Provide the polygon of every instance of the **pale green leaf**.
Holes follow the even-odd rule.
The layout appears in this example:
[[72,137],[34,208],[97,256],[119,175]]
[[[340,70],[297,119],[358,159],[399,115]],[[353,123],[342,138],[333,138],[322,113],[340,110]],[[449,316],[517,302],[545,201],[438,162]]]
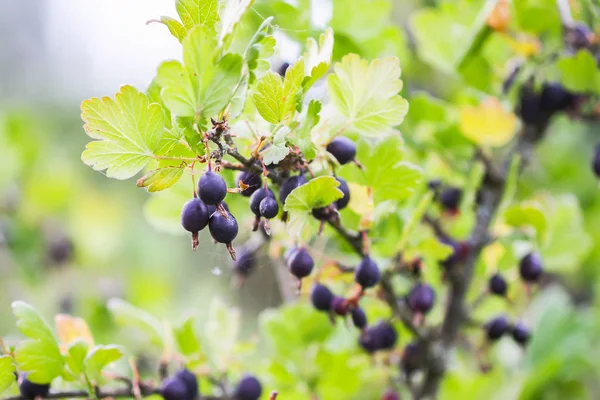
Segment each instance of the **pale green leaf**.
[[534,228],[538,234],[543,236],[547,227],[546,215],[547,210],[544,209],[542,204],[535,202],[521,202],[523,203],[514,204],[510,206],[505,210],[504,215],[505,221],[508,225],[516,227],[530,226]]
[[314,38],[307,38],[306,51],[303,56],[304,62],[304,76],[311,76],[314,72],[314,68],[324,63],[327,69],[331,63],[334,41],[333,29],[327,28],[320,36],[318,45]]
[[204,339],[207,344],[206,348],[210,359],[215,367],[220,370],[226,368],[229,364],[229,360],[234,351],[240,328],[240,314],[239,310],[229,307],[219,299],[215,298],[210,305],[208,318],[205,325],[204,334]]
[[112,345],[98,345],[91,349],[91,350],[84,360],[85,368],[85,373],[89,380],[95,381],[99,379],[104,368],[110,364],[118,360],[123,356],[124,352],[120,346]]
[[308,212],[315,208],[321,208],[326,206],[343,197],[343,193],[338,188],[340,183],[333,176],[323,176],[312,179],[307,183],[298,187],[291,192],[286,199],[285,206],[285,211],[301,211]]
[[99,171],[105,170],[108,177],[120,179],[127,179],[139,172],[150,160],[158,147],[164,127],[163,113],[159,104],[150,104],[145,94],[139,92],[131,86],[123,86],[116,96],[116,100],[107,97],[85,100],[81,106],[84,129],[91,138],[97,140],[89,143],[82,155],[82,159],[86,164]]
[[273,29],[271,23],[274,17],[269,17],[263,21],[249,43],[244,53],[244,58],[247,63],[249,74],[249,82],[252,83],[258,78],[264,75],[270,68],[270,62],[267,60],[274,54],[276,42],[274,37],[269,34]]
[[316,150],[311,138],[311,131],[319,122],[322,105],[318,100],[313,100],[309,103],[303,124],[295,130],[293,134],[289,139],[294,145],[298,146],[304,156],[308,161],[316,157]]
[[0,356],[0,395],[13,384],[16,380],[14,373],[16,369],[12,359],[10,356],[4,355],[6,356]]
[[65,358],[66,363],[70,370],[73,374],[78,375],[82,373],[84,369],[84,361],[88,352],[88,343],[81,339],[77,339],[69,345],[67,354]]
[[198,353],[201,351],[200,343],[194,329],[194,316],[189,316],[182,319],[179,323],[174,326],[173,331],[174,337],[180,352],[184,355],[187,356]]
[[228,36],[232,35],[238,23],[246,12],[253,4],[255,0],[224,0],[220,10],[221,25],[219,35],[218,34],[219,47],[222,47],[228,39]]
[[186,30],[189,31],[198,25],[203,25],[213,30],[214,30],[215,23],[219,21],[219,0],[176,0],[176,9]]
[[160,18],[160,22],[165,25],[173,36],[181,43],[187,34],[187,31],[185,27],[182,23],[175,19],[167,16],[163,16]]
[[113,316],[117,324],[124,326],[132,326],[141,330],[149,336],[152,342],[162,347],[165,345],[164,332],[164,328],[160,321],[148,313],[120,299],[113,298],[108,301],[108,308]]
[[600,93],[600,72],[594,57],[589,51],[581,50],[573,56],[565,56],[558,60],[557,65],[560,72],[560,79],[565,88],[573,92],[588,93]]
[[287,146],[286,142],[286,138],[289,133],[289,129],[283,128],[278,130],[274,136],[272,144],[264,150],[261,153],[265,165],[275,164],[284,159],[288,155],[290,150]]
[[137,181],[137,187],[147,187],[149,192],[157,192],[171,187],[180,179],[184,172],[183,165],[179,167],[164,167],[150,171]]
[[255,91],[253,95],[253,99],[259,113],[264,120],[271,123],[276,124],[282,121],[282,106],[281,102],[283,95],[283,85],[280,75],[270,72],[257,81]]
[[196,100],[193,85],[189,75],[179,61],[166,61],[161,64],[158,69],[156,80],[162,88],[161,96],[164,103],[171,113],[178,116],[183,116],[194,117],[196,112]]
[[203,116],[207,118],[212,116],[216,116],[220,111],[222,111],[231,100],[238,85],[241,79],[243,60],[241,56],[237,54],[226,54],[218,63],[210,84],[202,91],[202,95],[200,99],[200,111]]
[[284,121],[290,120],[294,115],[302,89],[302,84],[304,77],[304,61],[301,57],[294,65],[289,67],[286,71],[283,89],[282,109],[281,114]]

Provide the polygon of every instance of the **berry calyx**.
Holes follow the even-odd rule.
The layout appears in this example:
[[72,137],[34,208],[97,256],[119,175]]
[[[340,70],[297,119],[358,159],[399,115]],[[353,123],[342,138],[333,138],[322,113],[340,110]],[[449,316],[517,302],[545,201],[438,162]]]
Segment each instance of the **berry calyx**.
[[314,261],[306,249],[300,248],[293,254],[292,254],[288,260],[288,266],[292,274],[299,279],[301,279],[309,275],[312,271],[314,267]]
[[314,308],[320,311],[329,311],[332,307],[332,303],[334,296],[330,289],[322,284],[315,284],[311,291],[311,302]]
[[341,178],[337,177],[336,176],[336,180],[341,184],[337,187],[343,193],[343,197],[337,200],[336,202],[336,206],[338,210],[342,210],[343,209],[349,204],[350,198],[350,192],[349,187],[346,181]]
[[458,211],[462,197],[462,189],[454,187],[447,187],[441,192],[440,197],[440,203],[445,210],[449,211],[454,213]]
[[434,290],[429,284],[419,283],[412,288],[407,297],[407,302],[409,307],[413,312],[425,314],[429,312],[432,308],[434,304],[435,300],[435,294]]
[[234,396],[233,396],[235,400],[258,400],[262,393],[262,387],[260,383],[257,378],[251,375],[245,375],[238,383],[234,391]]
[[521,345],[524,346],[526,345],[530,338],[530,332],[528,328],[521,322],[518,322],[512,329],[512,336],[515,341],[516,342]]
[[50,384],[42,384],[34,383],[27,379],[27,374],[23,375],[20,383],[19,384],[19,389],[21,396],[25,399],[29,400],[33,400],[37,398],[44,398],[48,395],[50,388]]
[[278,204],[274,197],[270,196],[266,196],[259,204],[259,211],[262,216],[267,219],[273,218],[278,215],[279,209]]
[[491,293],[502,297],[506,296],[508,285],[505,279],[501,275],[497,273],[491,277],[488,283],[488,289]]
[[255,173],[246,171],[242,171],[236,178],[236,185],[239,189],[241,187],[240,182],[247,186],[247,187],[239,192],[244,196],[247,197],[251,196],[254,192],[260,188],[262,183],[262,179],[260,175]]
[[184,381],[175,377],[171,377],[162,382],[162,386],[160,392],[164,400],[193,400],[194,396],[190,394],[188,386]]
[[290,177],[283,181],[280,187],[279,194],[279,199],[283,205],[285,202],[290,193],[296,188],[306,183],[307,181],[303,174],[298,175]]
[[[218,206],[214,205],[206,205],[206,209],[207,207],[209,217],[216,211]],[[227,211],[229,211],[229,208],[226,202],[224,201],[219,204],[219,206],[220,206]]]
[[343,136],[339,136],[335,138],[327,145],[326,150],[334,156],[338,162],[342,165],[346,164],[351,161],[353,161],[356,155],[356,147],[355,143],[351,140]]
[[198,237],[198,232],[205,228],[209,220],[209,214],[206,206],[199,198],[193,198],[185,203],[182,209],[180,219],[181,219],[181,223],[184,229],[192,233],[192,246],[193,250],[196,250],[199,244]]
[[222,177],[218,174],[212,171],[208,171],[202,175],[198,182],[198,193],[201,200],[207,205],[217,205],[223,201],[227,193],[227,185]]
[[352,320],[354,326],[359,329],[363,329],[366,328],[367,324],[367,317],[363,309],[359,307],[356,307],[358,308],[354,308],[351,312],[351,316]]
[[508,331],[509,327],[509,323],[506,317],[500,316],[491,320],[485,324],[485,328],[487,337],[489,341],[495,341],[499,339]]
[[543,271],[542,262],[539,256],[535,253],[529,253],[521,259],[519,265],[519,269],[520,275],[523,280],[527,282],[537,282],[541,276]]
[[367,256],[362,259],[355,272],[355,281],[365,289],[375,286],[379,281],[381,277],[380,271],[376,263],[368,256]]

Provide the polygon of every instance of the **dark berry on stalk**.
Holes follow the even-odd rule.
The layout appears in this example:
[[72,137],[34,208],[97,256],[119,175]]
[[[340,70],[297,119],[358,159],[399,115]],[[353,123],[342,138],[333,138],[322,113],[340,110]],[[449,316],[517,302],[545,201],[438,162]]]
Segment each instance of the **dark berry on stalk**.
[[506,317],[502,316],[499,316],[486,323],[485,328],[487,337],[490,341],[494,341],[499,339],[506,333],[509,328],[509,323]]
[[182,369],[174,375],[175,379],[182,381],[185,385],[188,393],[191,397],[190,398],[192,399],[197,396],[199,389],[197,377],[190,371],[186,369]]
[[345,298],[338,296],[334,296],[334,297],[331,304],[331,308],[335,314],[336,314],[340,316],[346,316],[349,310],[349,306],[348,303]]
[[287,70],[290,66],[290,64],[286,62],[284,62],[277,70],[277,72],[280,76],[285,77],[286,72]]
[[542,266],[542,262],[539,256],[535,253],[529,253],[521,259],[519,266],[519,271],[522,279],[527,282],[536,282],[541,277],[543,270]]
[[195,233],[199,232],[208,224],[209,214],[206,206],[203,201],[197,198],[193,198],[184,204],[181,213],[181,223],[184,229],[190,232]]
[[514,340],[519,344],[523,346],[526,345],[529,340],[530,336],[530,332],[529,329],[522,323],[520,322],[512,328],[512,335]]
[[365,289],[375,286],[379,281],[381,276],[380,271],[376,263],[368,256],[367,256],[362,259],[355,272],[355,281]]
[[548,82],[543,85],[540,97],[540,105],[543,110],[553,112],[563,111],[573,104],[575,97],[572,93],[568,92],[563,86],[555,82]]
[[490,292],[496,295],[504,297],[507,293],[508,285],[505,279],[499,274],[494,274],[490,279],[488,284],[488,288]]
[[336,177],[336,180],[341,184],[337,187],[343,193],[343,197],[339,199],[336,201],[336,205],[338,210],[342,210],[344,208],[349,204],[350,198],[350,192],[349,187],[345,180],[341,179],[343,178]]
[[590,46],[593,35],[592,31],[584,24],[580,22],[576,22],[567,34],[567,42],[572,45],[574,49],[579,50]]
[[236,400],[258,400],[262,393],[262,387],[260,383],[257,378],[251,375],[246,375],[239,381],[235,389],[233,398]]
[[238,225],[235,217],[228,212],[227,212],[225,217],[220,212],[216,212],[209,218],[209,228],[211,235],[213,239],[220,243],[229,244],[234,240],[238,233]]
[[381,398],[381,400],[400,400],[400,397],[398,393],[392,389],[387,389],[384,393]]
[[272,190],[262,187],[253,193],[250,199],[250,208],[256,217],[261,217],[260,208],[260,204],[265,197],[269,196],[274,198],[274,194]]
[[600,178],[600,143],[597,143],[594,149],[594,155],[592,165],[593,170],[596,176]]
[[279,210],[278,204],[274,197],[270,196],[266,196],[260,203],[259,208],[260,214],[264,217],[268,219],[274,218],[278,214]]
[[[217,207],[216,205],[206,205],[206,209],[207,207],[209,217],[216,211]],[[229,208],[226,202],[225,203],[224,201],[219,204],[226,210],[229,211]]]
[[327,145],[326,150],[334,156],[341,165],[346,164],[351,161],[355,158],[357,149],[355,143],[351,140],[343,136],[339,136],[335,138]]
[[528,124],[535,124],[541,121],[544,116],[541,109],[541,103],[539,94],[534,91],[533,87],[528,85],[521,88],[519,103],[517,111],[518,114],[523,121]]
[[160,392],[164,400],[193,400],[194,396],[190,395],[188,387],[185,382],[181,380],[174,377],[172,377],[163,381]]
[[314,267],[314,263],[313,259],[310,255],[306,249],[300,248],[288,259],[288,266],[292,274],[296,277],[300,279],[310,275]]
[[407,297],[407,302],[409,307],[413,312],[425,314],[429,312],[432,308],[434,304],[435,300],[435,294],[434,290],[429,284],[419,283],[412,288]]
[[433,180],[428,181],[427,185],[429,190],[436,191],[440,189],[442,184],[441,180],[437,179],[433,179]]
[[312,214],[315,219],[322,221],[327,221],[331,219],[335,212],[335,211],[332,207],[328,206],[329,207],[325,207],[312,209]]
[[409,377],[415,370],[419,369],[420,357],[421,355],[419,350],[419,346],[414,342],[406,345],[402,354],[400,365],[405,374]]
[[39,397],[44,398],[49,394],[50,384],[42,384],[34,383],[28,380],[25,374],[19,384],[19,390],[23,398],[29,400],[33,400]]
[[367,328],[364,333],[361,334],[359,338],[359,345],[366,351],[371,354],[379,350],[380,350],[379,337],[373,333],[373,328]]
[[241,181],[248,187],[240,192],[243,196],[247,197],[251,196],[254,192],[260,188],[262,183],[262,179],[260,175],[252,172],[244,171],[237,175],[236,181],[236,185],[239,189]]
[[285,204],[285,202],[290,193],[296,188],[306,183],[307,181],[303,174],[298,175],[290,177],[283,181],[280,188],[279,193],[279,198],[282,204]]
[[396,330],[390,323],[386,321],[379,322],[373,329],[374,334],[378,336],[378,340],[380,349],[385,350],[390,350],[394,348],[396,344],[398,337]]
[[456,210],[459,208],[462,197],[462,191],[460,188],[452,187],[447,187],[441,192],[440,197],[440,202],[442,206],[445,210]]
[[352,321],[354,326],[359,329],[364,329],[367,325],[367,317],[363,309],[359,307],[355,308],[351,311],[351,313]]
[[235,272],[243,276],[248,276],[254,269],[256,264],[255,253],[245,248],[243,248],[237,252],[237,258],[234,264],[234,268]]
[[334,296],[329,288],[321,284],[316,283],[313,287],[311,291],[311,301],[315,309],[322,311],[328,311],[331,309]]
[[227,185],[223,178],[218,174],[212,171],[208,171],[203,174],[198,183],[198,191],[200,199],[207,205],[217,205],[223,201],[227,193]]
[[72,241],[68,238],[64,236],[60,236],[53,239],[48,243],[47,250],[47,256],[51,263],[56,264],[61,264],[65,263],[70,260],[73,254],[74,247]]

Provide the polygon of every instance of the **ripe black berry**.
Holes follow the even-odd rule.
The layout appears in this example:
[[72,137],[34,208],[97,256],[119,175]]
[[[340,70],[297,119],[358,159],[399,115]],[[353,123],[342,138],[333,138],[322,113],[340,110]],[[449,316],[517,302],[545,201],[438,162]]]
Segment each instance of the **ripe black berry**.
[[197,396],[199,389],[197,377],[190,371],[186,369],[182,369],[175,374],[174,378],[179,380],[185,384],[187,392],[191,399]]
[[381,276],[380,271],[376,263],[368,256],[367,256],[362,259],[355,272],[355,281],[359,284],[364,288],[369,288],[375,286],[379,281]]
[[306,249],[300,248],[288,259],[288,266],[291,273],[295,276],[300,279],[310,275],[314,267],[314,263],[313,259],[310,255]]
[[364,333],[360,336],[359,341],[360,346],[368,352],[372,353],[379,350],[390,350],[394,348],[398,338],[398,334],[393,326],[387,322],[383,321],[376,325],[365,329]]
[[312,289],[311,294],[311,301],[315,309],[322,311],[328,311],[331,309],[332,303],[334,296],[328,287],[320,284],[315,284]]
[[495,318],[488,322],[485,326],[487,337],[490,341],[494,341],[499,339],[506,333],[509,328],[509,323],[506,317],[500,316]]
[[196,233],[202,230],[208,224],[209,216],[206,205],[198,198],[193,198],[184,204],[181,213],[181,223],[184,229],[192,233]]
[[592,167],[594,172],[596,176],[600,178],[600,143],[597,143],[594,149],[594,154],[592,163]]
[[332,301],[331,306],[332,309],[334,313],[340,316],[346,316],[349,310],[349,306],[347,300],[344,298],[339,296],[335,296]]
[[507,293],[508,285],[505,279],[499,274],[496,274],[491,277],[489,281],[488,286],[489,291],[493,294],[504,297]]
[[223,178],[218,174],[212,171],[208,171],[199,179],[198,186],[198,191],[200,199],[207,205],[218,205],[225,197],[227,193],[227,186]]
[[363,334],[359,338],[359,345],[366,351],[371,354],[379,350],[380,349],[378,341],[378,337],[375,336],[372,332],[373,328],[367,328]]
[[563,111],[573,104],[575,97],[572,93],[568,92],[563,86],[558,83],[552,82],[548,82],[543,85],[540,97],[540,105],[541,109],[552,113],[553,112]]
[[39,384],[31,382],[27,379],[26,375],[24,375],[19,385],[19,389],[22,397],[28,400],[33,400],[39,397],[44,398],[49,394],[50,384]]
[[343,178],[336,177],[336,179],[340,184],[338,188],[343,193],[343,197],[339,199],[336,201],[336,205],[338,210],[341,210],[347,206],[350,200],[350,191],[348,185],[345,180],[341,179]]
[[256,262],[255,256],[254,252],[245,248],[238,251],[237,258],[234,264],[234,268],[235,272],[243,276],[247,276],[254,270]]
[[240,185],[240,181],[247,185],[248,187],[240,192],[243,196],[247,197],[251,196],[254,192],[260,188],[262,183],[262,179],[260,175],[247,171],[243,171],[237,176],[236,181],[236,185],[239,189]]
[[285,202],[290,193],[296,188],[306,183],[306,179],[303,174],[298,175],[290,177],[283,181],[280,188],[279,193],[279,198],[282,204],[285,204]]
[[518,114],[523,121],[528,124],[535,124],[543,120],[544,114],[541,109],[541,103],[539,94],[536,93],[532,87],[528,85],[521,88],[519,103],[517,111]]
[[165,380],[162,385],[161,390],[161,394],[164,400],[192,400],[193,396],[190,395],[188,387],[185,382],[179,379],[173,377]]
[[259,204],[259,211],[262,216],[268,219],[274,218],[278,214],[279,210],[278,204],[274,197],[270,196],[266,196]]
[[290,64],[286,62],[285,62],[277,69],[277,73],[283,77],[285,76],[287,70],[290,66]]
[[323,221],[327,221],[331,219],[335,214],[336,212],[335,207],[334,207],[330,205],[330,206],[319,208],[312,209],[312,215],[318,220]]
[[462,197],[462,191],[460,188],[452,187],[447,187],[441,192],[440,197],[440,202],[442,206],[445,210],[451,211],[455,211],[459,208]]
[[355,308],[351,311],[351,313],[352,321],[355,327],[359,329],[364,329],[367,325],[367,317],[364,311],[364,310],[359,307]]
[[410,343],[405,346],[401,359],[400,365],[405,374],[409,376],[415,371],[419,368],[421,355],[417,343]]
[[407,302],[409,307],[413,312],[425,314],[429,312],[432,308],[434,304],[435,300],[435,293],[432,287],[427,284],[419,283],[412,288],[407,297]]
[[536,282],[540,277],[543,271],[542,262],[538,255],[534,253],[529,253],[521,259],[519,266],[520,275],[523,280],[527,282]]
[[274,198],[274,193],[270,189],[266,189],[263,187],[253,193],[250,199],[250,208],[254,215],[261,218],[260,208],[260,204],[264,198],[268,196]]
[[530,336],[530,332],[529,329],[522,323],[520,322],[512,328],[512,333],[513,339],[519,344],[525,346],[529,340]]
[[351,140],[343,136],[339,136],[335,138],[327,145],[326,150],[334,156],[341,165],[346,164],[354,159],[356,155],[356,147],[355,143]]
[[60,236],[54,238],[48,243],[47,250],[47,255],[50,262],[54,264],[61,264],[65,263],[70,260],[73,254],[74,249],[73,242],[68,238],[64,236]]
[[235,217],[228,212],[226,216],[223,216],[220,212],[216,212],[209,218],[209,228],[211,235],[216,242],[228,244],[234,240],[238,233],[238,225]]
[[400,400],[400,397],[398,393],[392,389],[387,389],[385,393],[382,395],[381,400]]
[[258,400],[262,393],[262,387],[258,379],[251,375],[246,375],[239,381],[235,389],[234,394],[234,400]]

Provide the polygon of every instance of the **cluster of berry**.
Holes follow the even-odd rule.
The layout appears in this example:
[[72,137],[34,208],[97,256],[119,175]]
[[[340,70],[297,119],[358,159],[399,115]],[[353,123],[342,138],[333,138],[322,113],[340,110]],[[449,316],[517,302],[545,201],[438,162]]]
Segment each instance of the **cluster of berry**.
[[[160,393],[165,400],[199,400],[200,396],[197,378],[193,373],[186,369],[182,369],[172,376],[163,381]],[[237,384],[233,391],[232,400],[258,400],[262,393],[262,386],[256,377],[249,375],[245,375]]]

